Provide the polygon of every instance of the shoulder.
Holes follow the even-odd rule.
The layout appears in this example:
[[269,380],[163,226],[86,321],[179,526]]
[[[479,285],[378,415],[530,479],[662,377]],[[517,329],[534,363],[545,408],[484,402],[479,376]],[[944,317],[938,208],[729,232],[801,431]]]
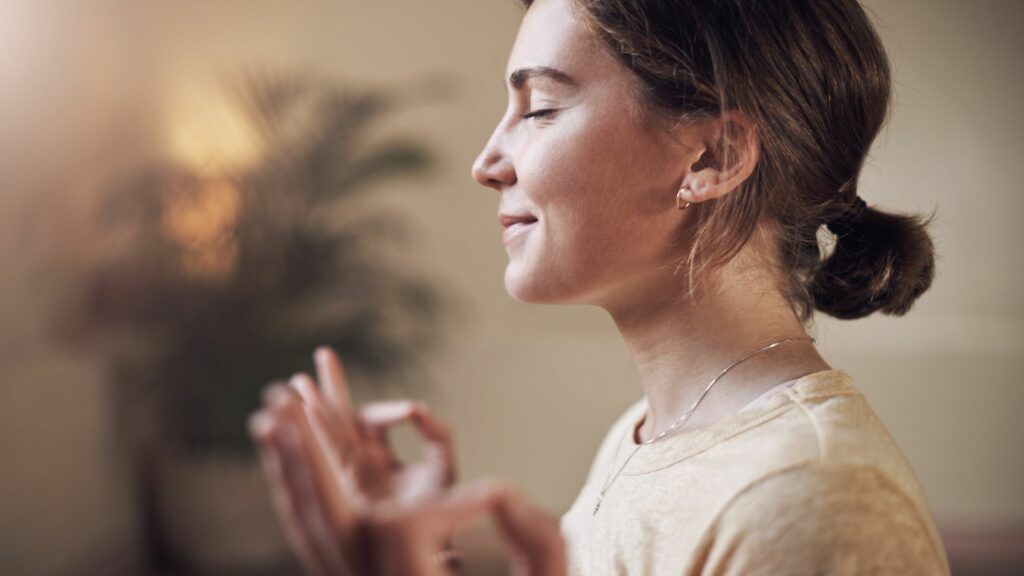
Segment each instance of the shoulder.
[[718,515],[702,542],[697,555],[700,569],[692,573],[741,574],[948,574],[944,552],[915,503],[878,469],[870,466],[813,462],[789,468],[766,476],[752,483],[736,494]]

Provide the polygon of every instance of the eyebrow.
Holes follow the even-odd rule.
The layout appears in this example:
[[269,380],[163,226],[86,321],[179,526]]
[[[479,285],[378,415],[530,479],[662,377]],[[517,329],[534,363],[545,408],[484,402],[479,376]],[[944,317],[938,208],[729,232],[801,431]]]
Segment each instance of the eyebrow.
[[536,78],[547,78],[561,84],[572,86],[578,86],[577,81],[566,73],[556,69],[544,66],[531,66],[517,69],[510,74],[509,79],[511,86],[517,90],[521,89],[527,81]]

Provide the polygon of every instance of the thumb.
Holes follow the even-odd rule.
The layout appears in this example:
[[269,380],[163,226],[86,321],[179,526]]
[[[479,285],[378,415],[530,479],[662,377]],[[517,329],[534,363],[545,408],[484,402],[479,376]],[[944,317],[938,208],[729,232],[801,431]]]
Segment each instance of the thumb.
[[440,497],[409,506],[393,502],[379,503],[372,512],[371,533],[377,544],[382,574],[435,574],[448,573],[446,569],[435,560],[437,554],[443,551],[457,528],[475,518],[491,515],[505,489],[490,482],[480,482],[455,488]]
[[561,534],[558,520],[544,510],[527,502],[524,496],[513,490],[504,491],[495,509],[495,516],[502,534],[522,560],[530,576],[563,576],[567,571],[564,541]]
[[420,508],[423,514],[434,519],[444,531],[450,531],[455,529],[460,525],[487,513],[494,513],[494,510],[511,491],[508,487],[490,480],[481,480],[451,489],[444,497],[422,504]]

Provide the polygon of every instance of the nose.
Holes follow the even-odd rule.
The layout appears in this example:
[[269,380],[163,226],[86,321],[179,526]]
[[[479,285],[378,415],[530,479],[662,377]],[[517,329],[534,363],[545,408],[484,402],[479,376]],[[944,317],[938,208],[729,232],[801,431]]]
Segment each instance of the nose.
[[516,183],[517,178],[513,163],[509,155],[505,153],[498,133],[496,132],[487,143],[474,162],[471,171],[472,176],[480,185],[492,188],[499,191]]

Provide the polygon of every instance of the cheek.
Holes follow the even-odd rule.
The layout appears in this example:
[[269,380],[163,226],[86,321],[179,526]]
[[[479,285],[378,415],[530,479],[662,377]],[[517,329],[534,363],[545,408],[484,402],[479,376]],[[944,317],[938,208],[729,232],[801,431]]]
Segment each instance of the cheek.
[[626,119],[605,113],[587,116],[582,114],[561,123],[538,129],[534,145],[524,152],[521,166],[530,166],[529,170],[521,171],[520,179],[531,201],[545,220],[544,233],[547,240],[578,252],[577,257],[614,259],[627,256],[651,238],[651,226],[661,226],[669,206],[674,207],[673,185],[666,161],[660,157],[665,153]]

